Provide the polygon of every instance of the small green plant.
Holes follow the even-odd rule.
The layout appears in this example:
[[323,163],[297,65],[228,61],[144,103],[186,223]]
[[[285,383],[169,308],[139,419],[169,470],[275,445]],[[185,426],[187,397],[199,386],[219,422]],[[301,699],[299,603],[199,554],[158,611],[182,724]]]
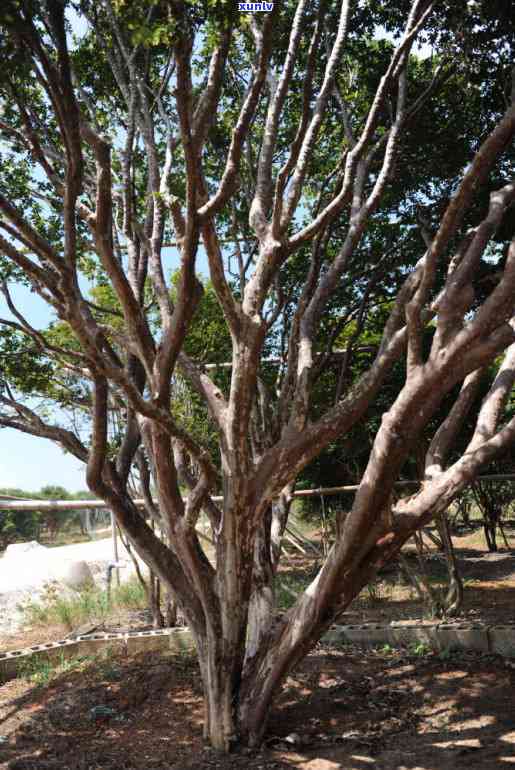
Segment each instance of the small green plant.
[[54,678],[59,675],[72,671],[81,669],[90,664],[95,658],[91,656],[66,657],[61,650],[59,657],[55,659],[40,655],[34,655],[19,662],[17,671],[19,676],[31,682],[37,686],[45,686]]
[[76,615],[74,606],[75,602],[62,599],[58,599],[53,606],[53,612],[60,623],[71,629],[74,623],[74,616]]
[[114,588],[112,595],[112,600],[114,605],[131,609],[139,609],[146,606],[147,598],[143,587],[137,579],[131,579]]
[[379,647],[379,652],[383,654],[391,654],[393,651],[393,647],[389,644],[385,644]]
[[99,672],[105,680],[112,682],[120,681],[123,677],[123,673],[119,666],[117,666],[113,661],[109,660],[103,661],[99,664]]
[[183,670],[189,670],[198,667],[198,661],[195,653],[193,648],[188,648],[184,647],[177,650],[174,655],[174,666],[179,668]]
[[366,600],[371,604],[375,604],[379,603],[380,599],[380,591],[377,583],[373,582],[366,585]]
[[412,654],[416,656],[422,657],[431,653],[432,649],[427,643],[423,642],[416,642],[411,644],[409,649]]
[[365,588],[366,593],[364,599],[369,605],[377,605],[387,600],[392,592],[392,587],[380,581],[376,581],[370,582]]
[[49,620],[49,610],[48,605],[29,601],[24,604],[18,604],[17,609],[22,612],[23,612],[27,620],[30,625],[46,625]]
[[42,686],[48,684],[55,670],[55,664],[50,659],[39,656],[32,656],[19,662],[17,670],[18,676],[31,682],[37,686]]

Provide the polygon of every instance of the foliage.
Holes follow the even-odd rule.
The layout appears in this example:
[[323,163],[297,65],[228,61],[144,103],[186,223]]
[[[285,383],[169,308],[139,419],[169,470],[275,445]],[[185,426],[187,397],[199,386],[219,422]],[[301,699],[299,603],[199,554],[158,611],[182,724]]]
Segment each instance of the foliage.
[[38,687],[46,686],[53,680],[64,674],[75,671],[82,672],[97,661],[96,656],[82,656],[66,657],[63,650],[58,659],[46,657],[39,655],[31,656],[19,662],[17,668],[18,676],[26,679]]

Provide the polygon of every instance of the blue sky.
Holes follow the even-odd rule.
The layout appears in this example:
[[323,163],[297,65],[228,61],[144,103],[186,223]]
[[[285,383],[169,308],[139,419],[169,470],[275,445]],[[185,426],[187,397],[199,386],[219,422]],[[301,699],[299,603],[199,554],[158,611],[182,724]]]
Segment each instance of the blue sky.
[[[63,453],[61,449],[47,440],[27,435],[11,429],[0,429],[0,487],[18,487],[28,490],[35,491],[48,484],[58,484],[75,491],[86,489],[84,469],[79,461]],[[38,328],[44,328],[51,319],[51,314],[46,304],[27,288],[22,286],[10,286],[11,292],[16,305],[26,316],[31,323]],[[11,317],[2,296],[0,300],[0,316],[7,318]]]
[[15,487],[30,491],[36,491],[49,484],[63,486],[72,491],[86,490],[84,466],[76,459],[63,453],[61,449],[47,440],[29,436],[10,429],[0,429],[0,487]]

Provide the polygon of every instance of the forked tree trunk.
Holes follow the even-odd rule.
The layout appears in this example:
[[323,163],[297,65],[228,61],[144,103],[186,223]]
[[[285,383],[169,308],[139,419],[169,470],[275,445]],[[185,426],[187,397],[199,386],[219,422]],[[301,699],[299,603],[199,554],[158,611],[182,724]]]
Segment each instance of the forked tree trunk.
[[[245,652],[245,641],[233,648],[232,653],[225,647],[221,638],[211,634],[210,638],[197,639],[197,652],[203,685],[204,699],[204,716],[203,735],[213,748],[226,753],[238,745],[257,745],[263,734],[263,730],[256,731],[252,722],[255,708],[260,702],[260,687],[258,678],[246,695],[243,690],[243,669],[242,662]],[[255,630],[254,636],[259,636],[259,631]],[[252,637],[252,630],[249,628],[249,636]]]
[[[292,498],[289,486],[269,510],[267,524],[255,535],[253,558],[240,561],[238,579],[241,585],[251,585],[246,616],[222,610],[222,629],[208,631],[197,643],[204,692],[205,706],[204,736],[214,748],[227,752],[237,744],[256,746],[262,741],[272,702],[290,666],[281,673],[272,671],[266,660],[273,661],[276,644],[274,633],[276,625],[274,580],[280,557],[282,535],[285,527]],[[246,590],[241,592],[244,597]]]
[[[249,614],[248,640],[259,636],[260,647],[252,652],[248,642],[235,649],[233,656],[223,659],[219,640],[213,639],[197,646],[204,688],[205,706],[204,736],[214,748],[228,752],[235,744],[254,748],[260,746],[266,733],[274,701],[280,690],[285,679],[299,661],[303,659],[330,626],[338,614],[345,610],[374,574],[376,564],[358,565],[339,583],[345,602],[336,602],[327,613],[320,612],[323,602],[314,601],[308,596],[304,601],[305,607],[295,611],[295,619],[270,620],[265,634],[261,624],[257,630],[252,628],[252,619]],[[240,667],[243,650],[245,654],[245,664]],[[261,618],[256,616],[256,622],[260,623]]]

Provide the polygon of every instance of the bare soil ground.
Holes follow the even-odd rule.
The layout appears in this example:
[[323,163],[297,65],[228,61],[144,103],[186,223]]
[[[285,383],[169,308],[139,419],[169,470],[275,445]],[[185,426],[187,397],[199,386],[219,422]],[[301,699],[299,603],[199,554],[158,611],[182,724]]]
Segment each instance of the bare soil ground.
[[[0,768],[8,770],[245,770],[295,769],[300,770],[422,770],[490,770],[515,764],[515,661],[474,653],[417,656],[404,651],[367,651],[350,647],[330,649],[319,646],[287,680],[274,708],[263,751],[251,753],[236,752],[226,757],[215,754],[202,740],[202,692],[197,666],[193,659],[153,655],[82,661],[73,670],[50,676],[49,683],[37,687],[32,680],[20,678],[0,686]],[[478,532],[455,538],[465,584],[464,619],[506,623],[515,621],[515,549],[488,554]],[[343,619],[344,623],[422,618],[425,611],[395,568],[382,575],[373,590],[364,591]],[[13,648],[66,636],[68,628],[26,629],[0,646]],[[305,580],[317,565],[302,556],[291,558],[283,571],[290,581]],[[149,617],[143,612],[131,612],[110,620],[109,629],[146,628]],[[445,573],[445,565],[436,551],[429,560],[429,573],[436,584]]]
[[[202,699],[198,668],[192,659],[150,656],[85,663],[79,671],[68,671],[41,688],[23,679],[13,680],[0,689],[0,769],[9,770],[217,770],[365,770],[372,767],[376,770],[492,770],[515,763],[515,717],[513,703],[515,663],[494,657],[468,653],[444,658],[432,655],[417,657],[398,652],[384,653],[347,648],[336,650],[319,648],[288,678],[272,714],[264,748],[258,752],[238,752],[222,757],[207,747],[202,738]],[[98,707],[107,707],[107,715]]]
[[[515,623],[515,528],[506,529],[510,549],[500,545],[498,552],[492,554],[486,550],[482,532],[479,528],[474,531],[452,536],[460,571],[464,584],[464,602],[458,621],[479,621],[489,624]],[[373,586],[365,589],[341,618],[341,623],[363,623],[370,622],[387,623],[393,620],[421,620],[426,618],[426,610],[399,567],[392,565],[385,569]],[[432,545],[425,564],[431,581],[434,586],[445,583],[447,572],[443,555]],[[291,577],[296,574],[300,578],[308,568],[305,557],[292,557],[288,568]],[[408,547],[405,551],[415,565],[415,549]]]

